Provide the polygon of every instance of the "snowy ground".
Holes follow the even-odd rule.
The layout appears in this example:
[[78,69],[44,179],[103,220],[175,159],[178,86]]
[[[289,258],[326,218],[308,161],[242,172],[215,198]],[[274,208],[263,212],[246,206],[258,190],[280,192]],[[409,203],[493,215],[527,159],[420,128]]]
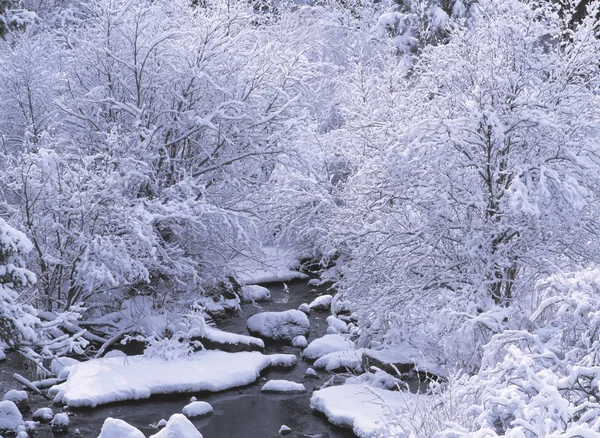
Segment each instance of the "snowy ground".
[[261,371],[270,366],[287,365],[296,358],[291,355],[266,355],[256,352],[227,353],[219,351],[202,351],[183,358],[166,361],[159,358],[148,358],[143,356],[115,357],[92,360],[73,366],[66,382],[51,388],[50,393],[55,396],[55,402],[61,402],[72,407],[90,407],[118,401],[144,399],[156,394],[164,394],[206,391],[215,392],[249,384],[257,379]]
[[255,250],[253,254],[240,254],[231,262],[232,270],[234,271],[238,281],[243,284],[254,284],[286,281],[309,278],[308,276],[295,270],[299,263],[298,258],[293,252],[284,248],[266,246]]

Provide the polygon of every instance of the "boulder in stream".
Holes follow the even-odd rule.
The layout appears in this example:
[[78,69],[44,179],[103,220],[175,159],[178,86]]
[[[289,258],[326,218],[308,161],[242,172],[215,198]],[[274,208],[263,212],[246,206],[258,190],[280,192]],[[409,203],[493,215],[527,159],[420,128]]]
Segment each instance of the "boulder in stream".
[[54,417],[54,413],[51,408],[45,407],[46,408],[41,408],[36,410],[33,415],[33,420],[45,424],[51,422]]
[[12,401],[22,413],[30,411],[30,407],[28,401],[28,395],[26,391],[20,390],[10,390],[6,392],[3,398],[4,401]]
[[355,344],[344,336],[339,334],[328,334],[320,338],[313,340],[302,353],[302,357],[307,360],[315,360],[329,353],[337,351],[351,350],[355,349]]
[[183,408],[182,413],[188,418],[198,418],[210,415],[213,413],[213,407],[209,403],[202,401],[194,401],[187,405]]
[[9,400],[0,401],[0,434],[16,432],[18,427],[23,424],[22,415],[17,407],[15,403]]
[[99,438],[145,438],[144,434],[141,431],[122,420],[109,417],[104,421]]
[[285,380],[270,380],[261,388],[261,392],[266,393],[291,394],[296,394],[305,393],[306,389],[303,384],[291,381]]
[[262,301],[266,301],[271,299],[271,295],[269,290],[265,287],[257,285],[248,285],[240,288],[240,293],[242,301],[249,302]]
[[333,296],[329,294],[325,294],[315,298],[309,305],[310,310],[324,311],[329,311],[330,309],[333,298]]
[[307,336],[310,331],[310,323],[307,316],[301,311],[292,309],[280,312],[261,312],[250,317],[247,322],[247,328],[251,335],[260,337],[267,340],[290,342],[298,336]]
[[170,418],[165,427],[156,434],[150,436],[150,438],[202,438],[202,436],[192,423],[182,414],[173,414]]

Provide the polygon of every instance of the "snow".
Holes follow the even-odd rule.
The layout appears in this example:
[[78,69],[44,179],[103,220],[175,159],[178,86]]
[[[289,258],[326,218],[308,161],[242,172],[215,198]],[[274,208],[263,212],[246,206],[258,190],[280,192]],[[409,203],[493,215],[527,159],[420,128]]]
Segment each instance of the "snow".
[[208,415],[213,413],[213,407],[209,403],[202,401],[194,401],[187,405],[183,408],[182,412],[186,417],[190,418],[194,418]]
[[6,359],[6,355],[3,349],[1,347],[0,350],[0,362],[5,360]]
[[11,431],[15,431],[19,426],[23,424],[22,420],[22,416],[14,402],[8,400],[0,401],[0,431],[5,430]]
[[280,367],[289,368],[295,366],[297,362],[296,356],[292,354],[271,354],[269,356],[271,360],[271,367]]
[[270,300],[271,296],[269,289],[265,287],[257,285],[250,285],[241,287],[240,291],[241,295],[241,299],[248,302],[255,301],[263,301]]
[[433,358],[425,356],[421,351],[410,345],[406,344],[400,344],[392,347],[388,347],[381,349],[369,349],[365,350],[365,354],[369,357],[373,358],[385,364],[413,364],[417,370],[430,373],[443,378],[447,377],[447,370]]
[[299,310],[306,314],[310,314],[310,308],[308,303],[303,303],[298,307],[298,311]]
[[155,394],[165,394],[206,391],[215,392],[249,384],[255,381],[259,376],[261,371],[270,366],[288,365],[296,361],[295,355],[264,355],[258,352],[229,353],[212,350],[195,352],[188,356],[168,361],[155,357],[136,356],[94,359],[74,366],[66,382],[51,388],[49,393],[55,397],[55,402],[62,403],[72,407],[90,407],[118,401],[146,399]]
[[285,380],[270,380],[261,388],[261,392],[276,393],[285,393],[289,394],[298,393],[303,393],[307,391],[303,384]]
[[62,378],[67,378],[70,367],[81,362],[73,358],[65,357],[59,357],[61,358],[56,358],[52,360],[50,367],[50,371],[55,375]]
[[97,438],[145,438],[144,434],[136,428],[130,425],[124,421],[119,419],[114,419],[110,417],[104,421],[100,434]]
[[307,368],[305,372],[305,377],[310,377],[314,378],[319,376],[317,374],[316,372],[313,368]]
[[260,350],[264,349],[264,340],[255,337],[227,332],[221,330],[204,324],[204,326],[199,330],[190,330],[189,334],[191,337],[200,336],[208,340],[221,344],[228,344],[235,345],[240,344],[248,346],[249,348],[254,347]]
[[292,429],[289,427],[285,425],[282,425],[279,430],[279,434],[282,435],[286,435],[292,432]]
[[333,334],[338,333],[348,333],[348,324],[342,320],[332,315],[326,319],[328,326],[327,333]]
[[329,294],[325,294],[320,296],[315,299],[309,304],[309,308],[312,310],[329,310],[333,299],[333,296]]
[[10,390],[4,395],[3,400],[7,400],[12,401],[16,403],[26,400],[28,400],[28,395],[26,391],[20,390]]
[[307,340],[305,336],[296,336],[292,341],[292,346],[301,348],[305,348],[308,344]]
[[390,408],[406,414],[415,416],[415,425],[418,421],[416,413],[420,398],[426,398],[423,394],[418,394],[380,389],[365,385],[357,385],[347,384],[339,386],[333,386],[315,391],[311,398],[310,404],[311,408],[323,413],[332,424],[352,429],[353,433],[360,438],[372,438],[380,436],[393,436],[388,433],[383,435],[379,433],[381,422]]
[[53,427],[54,426],[59,426],[63,427],[69,425],[69,419],[68,414],[64,413],[57,413],[54,417],[51,423]]
[[307,315],[300,311],[293,309],[281,312],[261,312],[250,317],[247,322],[247,328],[251,334],[256,334],[262,337],[274,340],[283,340],[292,341],[296,336],[307,336],[310,330],[310,325]]
[[355,349],[355,344],[351,341],[342,335],[336,334],[328,334],[320,338],[313,340],[302,353],[303,358],[310,360],[315,360],[325,355],[336,351],[351,350]]
[[163,429],[156,434],[151,436],[150,438],[202,438],[202,436],[192,423],[182,414],[173,414]]
[[362,348],[357,350],[347,350],[331,352],[322,356],[314,362],[313,366],[318,369],[325,369],[328,371],[332,371],[341,368],[345,368],[349,370],[354,370],[358,371],[362,370],[362,356],[363,352]]
[[289,249],[278,247],[264,246],[256,249],[252,254],[241,254],[234,258],[230,265],[235,274],[238,282],[245,285],[263,283],[290,281],[294,279],[307,279],[307,275],[294,270],[299,264],[298,257]]
[[36,410],[32,416],[33,420],[38,421],[45,422],[49,422],[54,418],[54,414],[51,408],[45,407],[46,408],[41,408]]

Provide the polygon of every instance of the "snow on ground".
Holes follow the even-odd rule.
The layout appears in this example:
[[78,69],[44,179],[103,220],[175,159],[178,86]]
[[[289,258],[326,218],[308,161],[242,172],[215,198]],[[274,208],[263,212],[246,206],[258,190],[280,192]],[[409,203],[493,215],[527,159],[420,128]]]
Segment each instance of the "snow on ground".
[[366,357],[374,359],[378,362],[386,364],[413,364],[417,370],[430,373],[443,378],[446,378],[448,374],[445,368],[436,361],[435,358],[426,356],[421,352],[426,350],[420,350],[408,344],[404,344],[378,350],[372,349],[365,350]]
[[295,363],[295,355],[264,355],[258,352],[227,353],[215,350],[208,350],[194,353],[186,357],[166,361],[157,357],[136,356],[94,359],[73,366],[67,381],[50,389],[50,394],[55,397],[55,402],[62,403],[72,407],[94,407],[101,404],[127,400],[147,399],[154,394],[165,394],[207,391],[215,392],[249,384],[257,379],[261,371],[270,366],[279,366],[283,363]]
[[292,309],[280,312],[261,312],[250,317],[247,321],[247,327],[250,333],[272,340],[287,341],[291,341],[298,336],[307,336],[310,330],[310,323],[307,316],[301,311]]
[[261,388],[261,392],[270,393],[297,394],[295,393],[305,393],[306,389],[303,384],[291,381],[285,380],[270,380]]
[[150,438],[202,438],[202,436],[192,423],[182,414],[173,414],[163,429],[156,434],[151,436]]
[[265,287],[257,285],[249,285],[241,287],[240,292],[242,300],[247,302],[260,301],[265,301],[271,299],[271,295],[269,290]]
[[114,419],[110,417],[104,421],[100,434],[97,438],[145,438],[144,434],[136,428],[130,425],[124,421],[119,419]]
[[315,360],[325,355],[336,351],[351,350],[355,349],[355,344],[344,336],[339,334],[328,334],[320,338],[313,340],[302,353],[302,356],[306,359],[311,360]]
[[67,378],[70,367],[81,362],[73,358],[65,357],[53,358],[50,366],[50,370],[53,374],[62,378]]
[[329,294],[325,294],[316,298],[309,304],[309,308],[312,310],[322,310],[326,311],[330,309],[333,298],[333,296]]
[[3,401],[0,401],[0,431],[15,431],[19,426],[23,424],[22,420],[22,416],[14,402],[7,400]]
[[182,413],[189,418],[195,418],[205,416],[213,413],[213,407],[209,403],[202,401],[194,401],[182,408]]
[[420,422],[419,415],[420,400],[428,397],[421,394],[415,394],[406,392],[390,391],[365,385],[355,385],[347,384],[345,385],[328,387],[314,392],[310,404],[311,408],[323,413],[332,424],[350,428],[360,438],[372,438],[382,436],[404,436],[395,431],[388,430],[383,432],[380,430],[383,419],[390,408],[395,411],[395,415],[400,415],[412,419],[416,425]]
[[363,349],[358,349],[356,350],[347,350],[331,352],[322,356],[314,362],[313,366],[318,369],[325,369],[328,371],[333,371],[337,369],[343,368],[354,371],[362,371],[362,359]]
[[264,246],[255,250],[252,254],[240,254],[231,261],[231,267],[237,279],[242,285],[289,281],[295,279],[304,279],[309,277],[307,275],[294,270],[299,264],[298,258],[290,249],[275,247]]

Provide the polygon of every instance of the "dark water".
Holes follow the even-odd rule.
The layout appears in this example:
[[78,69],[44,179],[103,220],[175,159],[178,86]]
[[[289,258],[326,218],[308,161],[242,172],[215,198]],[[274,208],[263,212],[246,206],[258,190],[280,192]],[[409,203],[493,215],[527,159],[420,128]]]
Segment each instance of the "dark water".
[[[312,412],[309,406],[312,391],[319,388],[330,376],[326,373],[320,373],[318,379],[304,379],[304,373],[309,364],[299,360],[297,366],[290,370],[266,370],[259,380],[252,385],[218,393],[191,394],[155,397],[149,400],[128,402],[102,406],[95,409],[71,411],[69,433],[65,437],[98,437],[104,418],[110,417],[122,419],[138,428],[148,437],[158,431],[150,425],[162,419],[167,419],[174,413],[180,413],[193,394],[198,400],[209,402],[214,407],[214,415],[193,422],[205,438],[262,438],[279,437],[279,428],[284,424],[294,430],[290,437],[317,437],[344,438],[355,437],[350,431],[330,425],[325,418]],[[316,295],[314,289],[302,283],[289,284],[289,293],[283,292],[282,284],[267,285],[271,292],[273,301],[261,304],[263,311],[277,311],[297,308],[302,302],[310,302]],[[285,379],[303,383],[307,389],[307,394],[295,395],[261,394],[260,390],[265,381],[272,379]],[[0,363],[0,394],[20,386],[11,376],[15,371],[28,376],[16,354],[9,354],[6,362]],[[245,322],[248,317],[262,310],[251,304],[243,304],[243,317],[234,317],[218,323],[220,329],[247,335]],[[311,334],[309,340],[325,334],[327,313],[313,312],[309,318],[311,322]],[[29,400],[33,411],[40,407],[52,407],[55,413],[61,411],[61,406],[52,406],[50,402],[31,393]],[[289,353],[299,355],[300,349],[287,346],[267,346],[265,353]],[[49,426],[42,426],[33,436],[41,438],[53,437]],[[31,420],[31,413],[24,416],[24,420]],[[325,293],[324,289],[317,288],[316,292]]]

